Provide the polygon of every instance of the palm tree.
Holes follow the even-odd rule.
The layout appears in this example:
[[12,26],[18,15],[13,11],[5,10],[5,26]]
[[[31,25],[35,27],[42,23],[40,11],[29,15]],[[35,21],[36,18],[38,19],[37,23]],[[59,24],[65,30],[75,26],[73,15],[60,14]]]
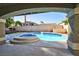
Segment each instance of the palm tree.
[[68,20],[65,20],[61,22],[64,23],[66,25],[69,23]]
[[25,24],[24,24],[25,26],[27,21],[26,20],[26,15],[24,15],[24,18]]
[[70,24],[69,23],[68,18],[65,19],[65,20],[60,23],[64,23],[66,25]]

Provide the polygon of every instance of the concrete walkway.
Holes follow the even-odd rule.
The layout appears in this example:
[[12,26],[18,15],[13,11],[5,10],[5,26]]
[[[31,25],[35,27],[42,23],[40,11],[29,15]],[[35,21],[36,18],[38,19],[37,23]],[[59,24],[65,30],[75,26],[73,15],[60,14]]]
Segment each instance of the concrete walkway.
[[5,45],[0,45],[0,56],[72,56],[72,54],[67,50],[69,49],[62,48],[48,47],[40,47],[29,45],[31,46],[25,45],[15,45],[7,44],[3,44]]

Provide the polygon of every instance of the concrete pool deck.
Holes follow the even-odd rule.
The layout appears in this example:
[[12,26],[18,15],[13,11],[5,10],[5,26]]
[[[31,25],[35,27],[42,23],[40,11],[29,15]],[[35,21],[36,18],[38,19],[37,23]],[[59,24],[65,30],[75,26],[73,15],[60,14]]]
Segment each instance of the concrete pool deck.
[[[68,49],[67,44],[67,42],[65,41],[46,41],[40,40],[37,42],[35,42],[31,44],[22,44],[21,45],[19,44],[17,45],[15,44],[16,45],[8,43],[1,45],[0,46],[0,56],[73,56]],[[18,34],[14,35],[16,34],[12,35],[10,35],[6,37],[6,39],[10,39],[9,40],[13,38],[13,36],[15,36]],[[10,37],[9,38],[9,36],[10,36]]]
[[[67,48],[67,40],[61,41],[50,41],[40,40],[37,42],[35,42],[31,44],[27,44],[28,45],[38,46],[47,47],[56,47],[63,48]],[[23,33],[24,33],[26,32],[23,32],[19,33],[8,34],[5,36],[6,40],[7,41],[11,40],[15,37],[22,34]],[[63,33],[63,35],[64,35],[64,34]],[[25,45],[26,45],[26,44],[25,44]]]
[[[29,44],[29,45],[13,45],[13,44],[4,44],[4,45],[0,45],[0,56],[74,56],[69,52],[69,50],[67,49],[67,46],[65,44],[63,45],[63,43],[54,42],[54,43],[53,42],[51,43],[53,46],[52,46],[46,43],[47,45],[45,45],[45,43],[42,42],[34,43],[34,44]],[[58,46],[60,46],[58,47]],[[40,43],[40,44],[39,43]],[[38,45],[39,44],[39,45]],[[64,47],[63,47],[64,46]]]

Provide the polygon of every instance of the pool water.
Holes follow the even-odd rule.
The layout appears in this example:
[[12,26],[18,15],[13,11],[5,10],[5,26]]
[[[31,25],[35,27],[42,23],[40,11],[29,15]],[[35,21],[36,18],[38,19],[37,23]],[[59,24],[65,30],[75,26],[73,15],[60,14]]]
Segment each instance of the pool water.
[[18,34],[20,35],[14,36],[14,38],[17,37],[25,38],[35,36],[39,38],[40,40],[49,41],[67,41],[68,39],[68,35],[59,34],[55,33],[42,32],[32,32],[28,33],[27,32],[23,33]]
[[36,34],[36,35],[40,40],[51,41],[67,41],[68,37],[67,35],[58,34],[54,33],[41,33],[43,34],[39,33],[41,34]]
[[27,38],[32,37],[33,37],[37,35],[29,34],[24,34],[19,36],[20,37],[25,37],[23,38],[29,37]]

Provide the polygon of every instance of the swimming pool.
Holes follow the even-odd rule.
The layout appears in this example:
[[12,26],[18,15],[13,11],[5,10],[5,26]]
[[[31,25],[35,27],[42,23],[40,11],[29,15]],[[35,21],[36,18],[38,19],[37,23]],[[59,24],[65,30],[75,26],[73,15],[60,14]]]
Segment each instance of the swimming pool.
[[29,32],[23,32],[25,33],[21,33],[16,36],[12,37],[15,38],[17,37],[22,38],[29,38],[31,36],[35,36],[39,38],[40,40],[49,41],[67,41],[68,37],[67,35],[60,34],[56,33],[46,32],[31,32],[27,33]]

